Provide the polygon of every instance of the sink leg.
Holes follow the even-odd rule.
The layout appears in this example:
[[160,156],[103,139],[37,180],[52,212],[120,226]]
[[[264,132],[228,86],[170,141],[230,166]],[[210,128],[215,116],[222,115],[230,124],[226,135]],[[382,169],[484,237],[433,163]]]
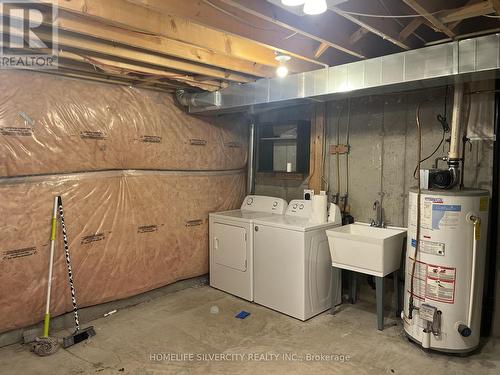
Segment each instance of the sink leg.
[[350,272],[350,294],[351,304],[355,304],[357,299],[357,275],[355,272],[351,271]]
[[383,310],[384,304],[384,278],[382,277],[375,277],[376,285],[376,296],[377,314],[378,330],[383,330],[384,326],[384,314]]
[[400,297],[399,278],[399,271],[397,270],[393,273],[394,285],[395,305],[395,310],[396,318],[398,318],[400,314]]
[[342,288],[341,286],[342,282],[341,273],[341,269],[335,268],[337,267],[332,267],[331,282],[331,308],[330,312],[333,316],[337,310],[336,306],[342,303]]

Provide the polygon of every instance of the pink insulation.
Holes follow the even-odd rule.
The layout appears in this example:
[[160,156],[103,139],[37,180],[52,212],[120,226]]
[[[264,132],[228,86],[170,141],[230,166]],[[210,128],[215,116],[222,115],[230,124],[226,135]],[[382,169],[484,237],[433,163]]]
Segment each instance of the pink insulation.
[[97,83],[29,72],[0,71],[1,92],[0,97],[0,176],[11,176],[119,169],[213,170],[239,169],[246,166],[247,126],[235,116],[225,118],[190,116],[175,105],[173,96],[168,94],[116,85]]
[[[83,307],[128,297],[181,280],[208,273],[208,212],[239,208],[245,192],[246,126],[233,119],[203,119],[186,114],[175,105],[171,95],[113,85],[94,83],[29,72],[0,72],[3,88],[0,94],[0,283],[0,333],[40,322],[43,318],[47,280],[51,213],[54,195],[62,195],[69,238],[78,303]],[[53,317],[72,310],[60,229],[58,225],[51,312]]]

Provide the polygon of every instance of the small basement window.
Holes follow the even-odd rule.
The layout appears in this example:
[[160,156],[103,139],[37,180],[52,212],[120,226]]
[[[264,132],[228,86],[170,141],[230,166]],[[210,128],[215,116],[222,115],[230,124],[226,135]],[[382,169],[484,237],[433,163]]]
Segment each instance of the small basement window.
[[[258,152],[258,164],[257,173],[270,173],[276,175],[289,174],[302,177],[309,173],[310,146],[310,121],[295,121],[297,122],[279,123],[262,123],[258,125],[257,130]],[[291,170],[287,171],[287,165],[291,165]]]

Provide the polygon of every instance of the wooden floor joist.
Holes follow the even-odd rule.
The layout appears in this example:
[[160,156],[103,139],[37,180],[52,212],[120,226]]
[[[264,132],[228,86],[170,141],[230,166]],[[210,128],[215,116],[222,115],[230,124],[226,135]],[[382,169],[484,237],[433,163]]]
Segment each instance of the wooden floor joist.
[[[329,46],[330,47],[342,52],[353,56],[359,59],[367,58],[363,53],[348,45],[343,45],[342,43],[330,40],[326,35],[318,35],[303,29],[279,19],[276,12],[272,13],[265,8],[268,4],[252,1],[248,1],[244,2],[231,0],[219,0],[220,2],[248,13],[254,16],[265,20],[272,24],[288,29],[293,32]],[[348,34],[344,39],[348,40]]]
[[197,81],[191,76],[170,72],[159,69],[142,66],[120,61],[112,60],[100,57],[91,57],[67,51],[62,51],[58,54],[60,59],[85,63],[98,68],[107,73],[113,72],[115,75],[126,76],[132,74],[139,75],[157,80],[164,78],[173,81],[185,83],[188,86],[196,87],[208,91],[213,91],[223,87],[220,82],[210,81],[201,82]]
[[[275,59],[274,50],[260,45],[253,41],[195,23],[187,19],[170,14],[166,14],[123,0],[108,0],[104,2],[99,0],[50,0],[58,4],[59,9],[68,11],[100,21],[127,29],[135,30],[154,37],[162,37],[178,49],[170,55],[194,61],[258,76],[269,76],[270,73],[260,74],[256,71],[259,66],[276,68],[279,64]],[[179,3],[179,6],[185,7],[185,3]]]
[[313,55],[315,41],[308,41],[306,46],[303,41],[289,40],[289,37],[295,33],[288,29],[278,27],[261,19],[248,19],[248,14],[241,18],[236,14],[229,12],[218,6],[224,4],[209,0],[185,0],[181,2],[175,1],[153,0],[128,0],[129,2],[146,7],[152,10],[166,14],[173,14],[230,35],[238,36],[273,51],[289,55],[294,58],[288,63],[290,71],[299,71],[312,70],[324,67],[325,63],[318,61]]
[[[131,30],[141,33],[144,37],[159,38],[163,39],[163,47],[168,50],[168,55],[178,58],[261,77],[269,76],[277,65],[272,51],[262,49],[248,43],[240,46],[241,42],[229,37],[225,39],[224,47],[232,44],[233,50],[224,52],[210,48],[210,41],[214,36],[210,30],[199,25],[191,24],[179,19],[169,17],[123,0],[49,0],[53,3],[56,3],[61,11],[66,11],[85,16],[89,19],[126,30]],[[182,30],[182,35],[197,35],[206,42],[203,46],[202,40],[195,43],[183,41],[178,30]],[[264,59],[267,65],[261,64]],[[265,53],[267,57],[261,57]]]
[[[391,19],[375,18],[362,17],[349,13],[347,13],[339,7],[334,6],[329,8],[338,15],[343,17],[357,25],[404,50],[408,50],[415,47],[417,47],[408,41],[401,38],[399,34],[401,30],[401,26]],[[349,8],[350,11],[374,14],[381,14],[381,9],[377,6],[378,2],[374,1],[369,2],[362,0],[350,0],[344,8]]]
[[416,0],[403,0],[407,5],[413,9],[420,15],[429,21],[433,25],[441,32],[447,35],[448,37],[453,38],[457,35],[449,28],[436,16],[432,14],[423,6]]
[[465,19],[476,17],[496,12],[490,0],[485,1],[480,1],[478,2],[472,1],[468,3],[464,6],[453,10],[444,12],[439,14],[439,18],[442,23],[448,24],[452,22],[461,21]]
[[168,39],[163,37],[158,37],[142,34],[140,32],[127,30],[114,26],[106,25],[102,23],[87,19],[61,11],[56,23],[60,30],[71,32],[94,38],[100,38],[110,42],[119,43],[124,46],[128,46],[134,49],[139,49],[154,53],[150,56],[163,55],[164,66],[169,68],[225,80],[244,83],[253,81],[255,77],[261,77],[272,73],[272,69],[265,68],[252,71],[253,75],[244,75],[238,72],[227,70],[179,59],[168,57],[173,53],[177,54],[179,51],[174,51],[175,47],[170,43]]

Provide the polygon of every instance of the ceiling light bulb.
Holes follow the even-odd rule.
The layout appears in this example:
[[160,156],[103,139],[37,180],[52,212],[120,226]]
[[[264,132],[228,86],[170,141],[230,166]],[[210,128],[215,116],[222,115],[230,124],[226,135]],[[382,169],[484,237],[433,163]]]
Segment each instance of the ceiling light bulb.
[[323,13],[327,10],[327,5],[326,0],[306,0],[305,3],[303,10],[305,14],[311,15],[315,15]]
[[281,65],[277,68],[276,72],[277,76],[281,78],[286,77],[288,74],[288,68],[286,66],[282,65]]
[[305,2],[305,0],[281,0],[281,3],[286,6],[299,6],[304,4]]

